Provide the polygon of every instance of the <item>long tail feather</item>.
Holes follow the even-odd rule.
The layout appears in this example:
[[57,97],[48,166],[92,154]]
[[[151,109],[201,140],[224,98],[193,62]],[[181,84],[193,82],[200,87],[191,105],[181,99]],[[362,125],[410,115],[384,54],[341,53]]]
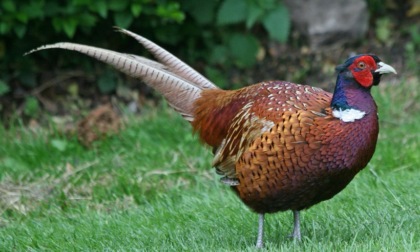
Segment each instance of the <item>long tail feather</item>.
[[105,49],[73,43],[62,42],[54,44],[41,46],[25,54],[26,55],[38,51],[48,49],[58,48],[76,51],[85,54],[114,67],[124,73],[135,78],[140,78],[164,96],[172,107],[177,111],[188,121],[193,121],[193,103],[200,95],[202,87],[168,70],[167,66],[162,64],[139,56],[120,53]]
[[159,46],[153,42],[145,38],[130,31],[117,27],[116,26],[116,30],[134,38],[141,44],[151,53],[156,57],[156,59],[168,67],[169,71],[177,74],[178,75],[204,89],[218,88],[216,85],[203,76],[188,65],[175,56]]

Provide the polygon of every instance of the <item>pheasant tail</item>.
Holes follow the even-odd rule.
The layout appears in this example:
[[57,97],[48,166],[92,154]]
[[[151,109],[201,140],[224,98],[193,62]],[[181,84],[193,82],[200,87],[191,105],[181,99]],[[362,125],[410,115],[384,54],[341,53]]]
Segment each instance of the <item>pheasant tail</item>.
[[165,97],[169,104],[188,121],[193,121],[194,117],[194,111],[193,107],[194,103],[201,95],[202,89],[217,89],[215,85],[179,59],[154,43],[138,35],[123,29],[117,29],[121,32],[134,38],[139,42],[157,58],[160,62],[153,61],[139,56],[117,52],[105,49],[73,43],[64,42],[42,46],[31,51],[25,54],[29,54],[41,50],[57,48],[76,51],[87,55],[112,66],[118,70],[132,77],[140,79],[156,90]]

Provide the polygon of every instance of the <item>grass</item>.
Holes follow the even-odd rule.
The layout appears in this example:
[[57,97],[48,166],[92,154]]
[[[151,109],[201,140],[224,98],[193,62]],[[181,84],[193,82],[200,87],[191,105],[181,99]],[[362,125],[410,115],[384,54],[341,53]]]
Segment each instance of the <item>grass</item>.
[[[211,166],[210,149],[201,146],[198,140],[190,134],[190,126],[172,111],[160,108],[152,109],[139,118],[130,118],[121,134],[95,143],[91,149],[85,149],[74,139],[65,137],[52,127],[37,129],[30,129],[17,125],[7,130],[0,128],[0,243],[0,251],[131,251],[135,250],[160,251],[253,251],[257,230],[257,216],[246,208],[227,187],[220,184]],[[373,91],[380,109],[381,130],[376,152],[371,162],[344,191],[329,201],[317,205],[302,213],[302,242],[294,242],[286,237],[292,230],[292,216],[290,212],[269,215],[266,219],[265,251],[420,251],[420,183],[420,132],[419,93],[416,80],[406,80],[396,84],[384,83]]]

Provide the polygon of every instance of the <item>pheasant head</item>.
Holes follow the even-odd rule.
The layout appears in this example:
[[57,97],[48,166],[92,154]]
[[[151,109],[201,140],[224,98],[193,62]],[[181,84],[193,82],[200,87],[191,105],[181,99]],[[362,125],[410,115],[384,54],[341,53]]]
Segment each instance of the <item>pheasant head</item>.
[[379,84],[382,75],[388,73],[397,73],[394,68],[382,62],[376,55],[370,54],[364,54],[351,57],[343,64],[338,66],[336,69],[338,73],[336,85],[331,105],[333,109],[333,115],[339,118],[345,122],[351,122],[355,120],[363,118],[366,113],[370,113],[376,111],[376,106],[370,94],[371,87]]

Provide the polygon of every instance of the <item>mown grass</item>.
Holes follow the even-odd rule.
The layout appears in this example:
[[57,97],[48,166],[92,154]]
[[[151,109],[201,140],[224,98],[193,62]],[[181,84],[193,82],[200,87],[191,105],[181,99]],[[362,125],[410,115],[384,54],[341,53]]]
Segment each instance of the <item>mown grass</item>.
[[[17,125],[7,130],[0,128],[0,251],[91,251],[115,250],[130,251],[136,250],[159,251],[253,251],[257,230],[257,216],[248,210],[227,187],[220,184],[211,166],[210,149],[201,146],[199,142],[190,132],[191,128],[176,114],[165,108],[148,110],[141,118],[129,118],[123,131],[118,135],[98,142],[90,149],[85,149],[74,139],[65,137],[52,127],[33,130]],[[380,109],[381,129],[377,150],[371,162],[344,191],[331,200],[317,205],[302,214],[302,227],[303,241],[299,243],[286,238],[292,228],[292,217],[290,212],[270,215],[266,218],[265,251],[420,251],[420,183],[420,132],[419,92],[416,80],[405,80],[401,82],[384,84],[373,91]]]

